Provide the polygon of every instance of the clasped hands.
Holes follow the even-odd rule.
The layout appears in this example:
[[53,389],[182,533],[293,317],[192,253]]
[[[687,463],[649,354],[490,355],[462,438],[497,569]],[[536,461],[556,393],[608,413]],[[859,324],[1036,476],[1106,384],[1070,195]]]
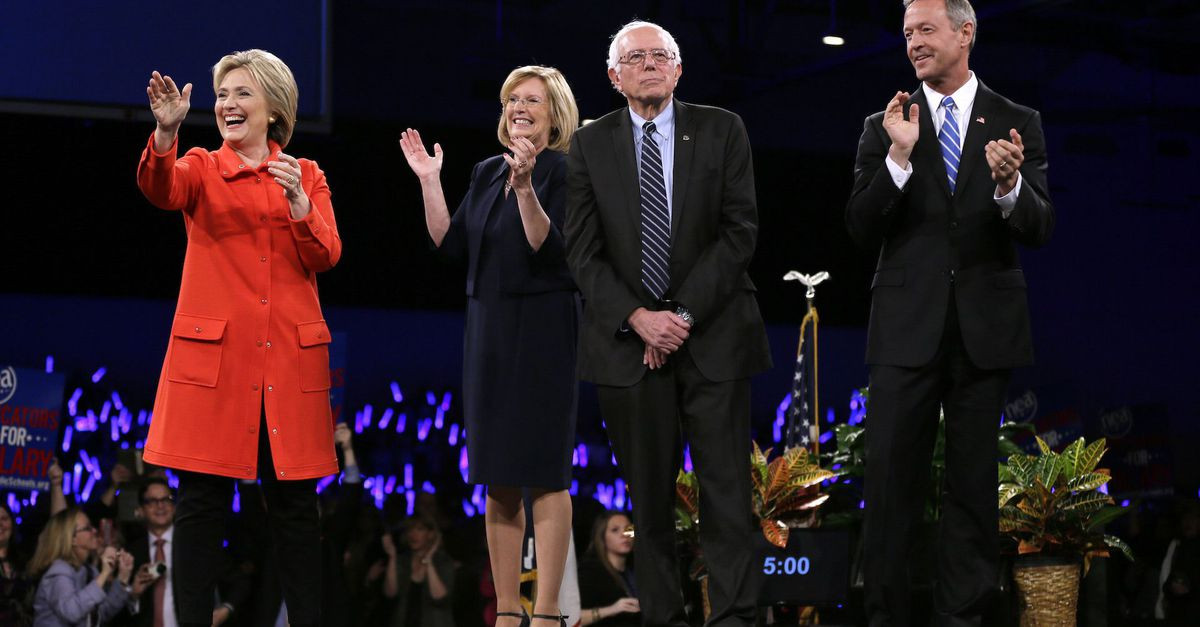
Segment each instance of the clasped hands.
[[[892,143],[888,153],[894,162],[902,168],[907,168],[910,156],[919,136],[919,105],[914,103],[910,104],[910,93],[901,91],[896,93],[885,108],[882,124]],[[997,184],[996,195],[1002,197],[1010,193],[1018,181],[1020,168],[1024,160],[1022,138],[1016,129],[1010,129],[1009,134],[1011,141],[1002,139],[989,141],[985,146],[985,154],[991,173],[991,177]],[[904,117],[904,104],[909,104],[909,118]],[[961,127],[966,120],[960,120]]]
[[635,331],[645,344],[643,363],[652,370],[660,368],[665,365],[668,355],[678,350],[689,337],[691,326],[681,317],[670,311],[651,311],[639,306],[628,318],[628,324]]

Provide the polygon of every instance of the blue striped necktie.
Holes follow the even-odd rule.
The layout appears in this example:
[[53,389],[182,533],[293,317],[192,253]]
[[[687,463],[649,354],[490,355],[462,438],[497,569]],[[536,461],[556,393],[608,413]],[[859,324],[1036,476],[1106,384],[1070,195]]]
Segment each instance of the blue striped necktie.
[[949,188],[952,194],[955,192],[956,182],[961,156],[961,136],[955,118],[956,105],[950,96],[946,96],[941,102],[942,106],[946,109],[943,123],[938,136],[940,147],[948,178]]
[[643,135],[641,147],[640,180],[641,201],[642,283],[656,299],[661,299],[670,285],[669,272],[670,246],[670,224],[661,153],[654,135],[657,126],[649,120],[643,126]]

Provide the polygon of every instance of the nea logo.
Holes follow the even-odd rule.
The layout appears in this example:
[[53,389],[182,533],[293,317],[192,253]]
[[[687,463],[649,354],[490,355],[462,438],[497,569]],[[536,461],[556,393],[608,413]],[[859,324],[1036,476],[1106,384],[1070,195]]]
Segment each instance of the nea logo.
[[11,366],[0,370],[0,404],[6,403],[12,397],[16,390],[17,384],[17,377],[15,371]]

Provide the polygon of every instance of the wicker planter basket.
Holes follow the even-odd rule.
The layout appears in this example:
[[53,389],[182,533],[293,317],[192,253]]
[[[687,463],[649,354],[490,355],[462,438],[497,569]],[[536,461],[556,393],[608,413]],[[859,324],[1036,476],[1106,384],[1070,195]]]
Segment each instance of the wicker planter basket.
[[1078,561],[1043,557],[1019,558],[1013,566],[1013,577],[1020,599],[1020,627],[1075,627],[1080,577],[1080,565]]

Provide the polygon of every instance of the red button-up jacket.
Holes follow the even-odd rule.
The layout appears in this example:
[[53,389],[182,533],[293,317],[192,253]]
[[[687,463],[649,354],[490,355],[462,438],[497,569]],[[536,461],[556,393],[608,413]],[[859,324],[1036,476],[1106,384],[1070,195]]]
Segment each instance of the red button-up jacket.
[[[292,220],[284,193],[263,164],[256,168],[247,167],[227,144],[214,152],[195,147],[177,160],[177,142],[165,154],[156,153],[151,136],[136,172],[140,190],[158,208],[182,211],[188,240],[178,301],[145,450],[145,461],[172,468],[247,479],[256,477],[259,432],[263,406],[276,477],[286,480],[325,476],[338,471],[332,438],[328,349],[330,335],[319,305],[316,274],[335,266],[342,251],[325,176],[314,161],[300,159],[303,186],[312,208],[303,220]],[[270,141],[271,159],[280,151],[278,145]]]

